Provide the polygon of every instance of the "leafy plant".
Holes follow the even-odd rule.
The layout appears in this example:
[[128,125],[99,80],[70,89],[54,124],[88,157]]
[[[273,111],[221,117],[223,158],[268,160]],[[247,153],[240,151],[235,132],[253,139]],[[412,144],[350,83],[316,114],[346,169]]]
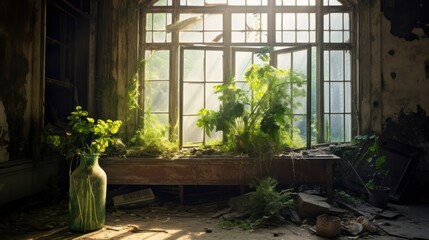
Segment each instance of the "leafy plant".
[[129,155],[148,156],[158,156],[160,155],[167,156],[178,150],[178,144],[175,143],[168,140],[168,126],[161,123],[155,115],[154,115],[148,110],[143,118],[142,123],[136,131],[132,137],[129,144],[130,148],[129,151]]
[[282,213],[287,208],[293,207],[294,205],[292,196],[295,194],[289,190],[285,190],[277,191],[276,188],[278,183],[274,178],[269,177],[260,181],[256,188],[255,194],[254,194],[250,205],[252,210],[251,215],[251,219],[258,220],[258,219],[266,221],[274,221],[283,220]]
[[249,201],[245,203],[245,205],[241,206],[243,212],[249,214],[245,214],[245,218],[233,221],[224,219],[219,222],[220,226],[225,229],[231,229],[235,226],[237,226],[244,230],[251,230],[266,225],[274,225],[272,224],[283,222],[286,209],[294,207],[293,197],[295,194],[288,189],[279,191],[276,189],[278,183],[275,179],[268,177],[260,181],[255,188],[255,191],[250,193]]
[[380,186],[384,186],[387,177],[389,173],[389,171],[386,166],[386,156],[380,154],[379,145],[379,136],[373,135],[367,138],[371,141],[371,144],[368,148],[367,152],[365,153],[364,157],[370,165],[371,171],[370,176],[369,174],[369,179],[366,184],[365,184],[367,188],[371,189],[375,189]]
[[88,116],[88,111],[83,110],[81,106],[77,106],[73,112],[67,117],[68,123],[68,129],[60,135],[55,134],[47,136],[46,140],[49,145],[56,149],[60,150],[67,158],[71,158],[76,155],[85,154],[99,154],[105,152],[106,148],[114,141],[114,137],[118,132],[122,124],[122,121],[118,120],[113,121],[109,119],[105,121],[100,119],[96,120]]
[[221,85],[215,86],[215,92],[221,94],[218,99],[222,102],[219,111],[201,109],[198,114],[197,126],[203,129],[209,137],[212,131],[222,131],[224,135],[224,143],[227,148],[232,151],[254,155],[260,154],[261,150],[273,153],[277,152],[285,147],[295,147],[302,146],[302,142],[298,135],[299,130],[291,124],[294,117],[293,110],[300,106],[299,102],[293,100],[293,98],[298,98],[305,95],[305,90],[302,76],[289,70],[277,69],[269,64],[269,56],[266,54],[259,54],[259,56],[264,63],[260,65],[256,64],[251,65],[246,71],[244,76],[247,84],[247,88],[238,88],[236,82],[233,78]]

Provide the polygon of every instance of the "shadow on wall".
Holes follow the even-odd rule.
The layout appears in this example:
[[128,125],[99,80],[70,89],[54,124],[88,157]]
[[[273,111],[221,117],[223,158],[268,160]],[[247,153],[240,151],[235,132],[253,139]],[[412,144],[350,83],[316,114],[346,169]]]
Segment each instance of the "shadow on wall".
[[[398,113],[397,118],[387,118],[383,128],[383,136],[400,142],[420,148],[423,152],[422,157],[420,157],[416,173],[414,176],[414,184],[410,184],[416,188],[429,187],[429,116],[427,116],[425,110],[418,104],[416,112],[405,113],[403,109]],[[429,197],[429,193],[425,193],[426,197]]]
[[27,154],[27,150],[24,129],[25,124],[24,115],[27,106],[26,77],[29,71],[29,60],[26,55],[24,49],[32,45],[32,33],[33,17],[32,12],[35,2],[27,0],[23,2],[7,0],[0,2],[0,95],[0,99],[3,103],[5,116],[0,116],[6,118],[8,129],[8,135],[9,143],[8,150],[10,159],[24,158]]

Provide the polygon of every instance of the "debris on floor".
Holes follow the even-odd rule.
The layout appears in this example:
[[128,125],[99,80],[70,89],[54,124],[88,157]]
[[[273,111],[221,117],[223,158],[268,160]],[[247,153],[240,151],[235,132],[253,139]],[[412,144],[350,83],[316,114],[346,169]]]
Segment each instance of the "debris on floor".
[[[371,239],[380,240],[403,239],[428,239],[427,230],[429,223],[429,205],[404,205],[388,204],[386,210],[374,207],[364,201],[359,202],[354,206],[336,201],[328,203],[326,199],[315,194],[301,193],[294,195],[294,207],[289,207],[280,212],[283,221],[270,225],[265,224],[257,225],[245,220],[249,213],[245,207],[249,204],[249,199],[254,195],[248,193],[231,198],[227,201],[221,202],[211,202],[189,205],[182,205],[167,202],[163,203],[156,201],[149,205],[133,208],[122,208],[108,207],[106,211],[106,224],[104,228],[98,231],[86,234],[68,232],[67,221],[67,201],[63,200],[55,204],[25,208],[19,208],[6,214],[0,213],[0,233],[1,239],[38,239],[42,240],[65,239],[192,239],[237,239],[241,240],[254,239],[276,239],[319,240],[323,237],[334,238],[341,240],[352,239]],[[238,219],[242,220],[239,226],[231,224]]]

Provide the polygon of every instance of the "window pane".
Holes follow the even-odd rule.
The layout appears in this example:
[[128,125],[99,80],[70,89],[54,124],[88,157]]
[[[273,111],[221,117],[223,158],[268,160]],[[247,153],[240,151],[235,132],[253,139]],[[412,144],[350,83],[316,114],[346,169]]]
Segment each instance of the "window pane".
[[152,112],[168,112],[169,98],[169,82],[167,81],[164,81],[160,82],[150,82],[145,90],[146,92],[145,96],[148,96],[149,98],[145,106],[149,106],[149,104],[152,108]]
[[154,14],[153,15],[153,30],[165,30],[166,22],[166,17],[165,13],[156,13]]
[[333,30],[342,30],[343,28],[343,14],[341,13],[331,13],[330,16],[331,17],[330,22],[330,29]]
[[152,20],[153,14],[151,13],[147,13],[146,16],[146,30],[151,30],[153,29]]
[[183,76],[184,76],[183,80],[186,81],[204,81],[204,51],[198,50],[185,50],[184,53],[184,63]]
[[223,56],[223,52],[219,51],[207,51],[206,54],[206,81],[222,82],[223,78],[223,59],[222,61]]
[[343,67],[344,67],[343,62],[343,51],[330,51],[330,77],[331,81],[340,80],[340,81],[344,80]]
[[324,112],[326,113],[330,113],[331,109],[330,111],[330,86],[329,82],[325,82],[324,85]]
[[235,76],[238,81],[243,81],[244,79],[244,74],[246,70],[252,63],[252,53],[250,52],[236,52],[235,55]]
[[203,141],[203,134],[204,136],[203,130],[197,127],[196,124],[198,117],[196,116],[184,116],[183,119],[183,137],[182,142],[183,140],[184,145],[189,145],[195,143],[199,143]]
[[331,111],[333,113],[343,113],[344,111],[344,87],[343,83],[334,82],[330,84],[330,91],[331,99],[330,97]]
[[278,64],[277,63],[278,68],[285,69],[290,69],[292,66],[292,60],[291,58],[292,54],[290,53],[281,53],[283,54],[279,54],[277,58]]
[[218,111],[221,103],[218,98],[220,94],[216,94],[214,88],[214,86],[220,85],[218,84],[206,84],[206,104],[205,108],[207,109],[214,110]]
[[284,42],[291,43],[297,42],[296,41],[296,32],[294,31],[286,31],[284,34]]
[[351,113],[351,106],[352,108],[351,99],[351,83],[349,82],[345,82],[345,87],[344,91],[345,99],[345,112],[347,113]]
[[223,19],[222,14],[205,14],[204,17],[204,29],[207,30],[222,30],[223,28]]
[[184,114],[196,114],[200,109],[204,107],[204,84],[196,83],[184,83],[183,90],[183,110]]
[[350,142],[352,140],[351,133],[352,126],[351,121],[351,114],[345,114],[345,128],[344,126],[345,132],[345,140],[346,142]]
[[293,72],[301,74],[305,76],[307,75],[307,50],[301,50],[303,51],[298,51],[293,53]]
[[351,80],[351,60],[350,51],[345,51],[344,54],[345,59],[344,63],[345,67],[344,65],[345,71],[344,76],[344,80],[349,81]]
[[309,33],[307,31],[303,32],[305,31],[301,31],[297,32],[297,40],[295,41],[302,43],[309,42]]
[[331,131],[331,142],[343,142],[344,140],[344,116],[341,114],[332,114],[331,117],[331,125],[330,123]]
[[295,14],[293,13],[285,13],[287,14],[283,14],[283,28],[281,29],[288,30],[295,30],[296,26],[295,21]]
[[[294,97],[294,103],[296,107],[296,109],[294,111],[295,114],[306,114],[307,112],[307,100],[306,96],[302,96],[304,97]],[[304,85],[304,89],[306,86],[307,85]]]
[[156,51],[146,51],[145,58],[147,61],[145,65],[145,79],[148,80],[168,80],[169,78],[169,71],[166,71],[166,69],[169,69],[169,51],[167,50],[158,50]]
[[297,25],[296,29],[299,30],[305,30],[309,29],[309,23],[308,14],[298,13],[297,16]]
[[153,32],[153,42],[157,42],[159,43],[166,42],[166,34],[163,32]]
[[293,124],[297,129],[298,127],[299,133],[298,132],[300,139],[295,139],[293,140],[298,141],[300,140],[302,145],[303,145],[306,143],[307,135],[307,120],[305,115],[297,115],[299,116],[295,116],[294,122]]
[[232,42],[240,43],[244,43],[246,37],[244,32],[232,32],[231,35],[232,35],[231,38]]
[[185,43],[199,42],[203,42],[203,33],[201,32],[180,32],[179,36],[180,40],[180,42]]
[[331,31],[330,34],[330,42],[336,43],[340,43],[343,42],[343,32],[341,31]]
[[232,14],[232,24],[231,29],[234,30],[240,30],[245,29],[245,14]]

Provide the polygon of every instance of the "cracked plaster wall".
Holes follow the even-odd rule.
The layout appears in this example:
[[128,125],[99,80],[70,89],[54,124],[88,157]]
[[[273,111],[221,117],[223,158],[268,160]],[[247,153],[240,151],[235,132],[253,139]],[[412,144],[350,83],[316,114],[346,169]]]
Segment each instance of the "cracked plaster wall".
[[429,186],[429,115],[429,68],[428,64],[429,60],[429,39],[422,29],[415,27],[413,31],[418,37],[412,40],[393,35],[391,30],[392,26],[392,22],[382,15],[381,34],[381,47],[382,77],[381,84],[383,133],[389,137],[404,143],[419,147],[423,150],[423,155],[420,159],[416,180],[420,184]]

